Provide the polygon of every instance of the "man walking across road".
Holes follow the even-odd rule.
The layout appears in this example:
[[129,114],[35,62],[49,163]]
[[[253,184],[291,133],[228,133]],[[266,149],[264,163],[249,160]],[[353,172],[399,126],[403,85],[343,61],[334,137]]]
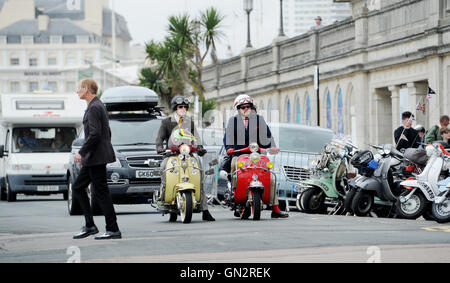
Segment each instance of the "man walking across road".
[[81,232],[73,236],[74,239],[81,239],[98,233],[99,232],[94,223],[93,215],[86,189],[91,182],[91,196],[97,200],[104,214],[106,223],[106,232],[102,235],[94,238],[98,240],[105,239],[117,239],[122,237],[117,224],[115,211],[107,184],[106,167],[107,163],[113,163],[116,159],[115,154],[111,142],[111,134],[106,107],[97,97],[97,93],[98,87],[95,81],[91,79],[84,79],[79,84],[77,92],[80,98],[86,100],[88,106],[83,119],[83,123],[85,136],[85,141],[82,147],[74,157],[75,162],[82,162],[82,167],[73,187],[73,195],[79,202],[84,214],[86,223]]

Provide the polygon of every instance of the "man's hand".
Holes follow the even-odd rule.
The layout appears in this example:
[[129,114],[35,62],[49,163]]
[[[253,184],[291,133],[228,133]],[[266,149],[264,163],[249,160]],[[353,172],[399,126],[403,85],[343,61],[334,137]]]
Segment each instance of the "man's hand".
[[77,163],[81,163],[82,161],[82,157],[78,152],[74,157],[74,161]]
[[230,156],[234,154],[235,150],[234,148],[231,148],[227,150],[227,155],[228,155]]

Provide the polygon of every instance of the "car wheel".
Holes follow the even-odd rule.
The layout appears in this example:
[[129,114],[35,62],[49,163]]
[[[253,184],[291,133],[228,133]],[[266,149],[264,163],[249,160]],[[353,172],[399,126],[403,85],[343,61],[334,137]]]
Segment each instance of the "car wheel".
[[9,202],[15,202],[17,199],[17,193],[12,192],[8,179],[6,179],[6,200]]

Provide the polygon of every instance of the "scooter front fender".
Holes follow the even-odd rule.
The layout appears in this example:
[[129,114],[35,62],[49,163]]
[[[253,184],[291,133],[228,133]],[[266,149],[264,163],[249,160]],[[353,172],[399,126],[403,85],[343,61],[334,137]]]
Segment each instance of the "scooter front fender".
[[311,187],[316,187],[320,189],[324,192],[327,197],[332,198],[338,198],[339,196],[335,190],[332,186],[332,184],[330,184],[323,182],[319,179],[310,179],[306,181],[303,181],[302,183]]

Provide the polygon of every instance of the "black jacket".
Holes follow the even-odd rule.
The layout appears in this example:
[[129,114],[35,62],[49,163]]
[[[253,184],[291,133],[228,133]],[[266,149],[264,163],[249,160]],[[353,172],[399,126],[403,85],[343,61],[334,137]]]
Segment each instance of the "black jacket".
[[253,111],[249,118],[248,128],[246,130],[245,127],[244,122],[240,115],[236,115],[232,117],[228,120],[227,126],[223,140],[224,144],[226,150],[233,148],[237,150],[245,148],[251,144],[251,143],[256,142],[260,148],[269,148],[276,147],[276,144],[269,127],[262,116],[257,114]]
[[89,166],[100,165],[114,162],[116,159],[114,151],[111,142],[111,133],[107,111],[103,103],[96,97],[89,103],[83,119],[83,123],[85,136],[85,141],[82,147],[79,151],[79,153],[82,157],[82,165]]
[[[399,150],[409,148],[418,148],[420,145],[420,137],[415,129],[411,128],[403,130],[405,129],[402,125],[401,127],[397,128],[394,133],[395,143],[397,144],[397,148],[395,149]],[[401,139],[400,138],[402,133],[403,131],[403,135],[409,140]]]

